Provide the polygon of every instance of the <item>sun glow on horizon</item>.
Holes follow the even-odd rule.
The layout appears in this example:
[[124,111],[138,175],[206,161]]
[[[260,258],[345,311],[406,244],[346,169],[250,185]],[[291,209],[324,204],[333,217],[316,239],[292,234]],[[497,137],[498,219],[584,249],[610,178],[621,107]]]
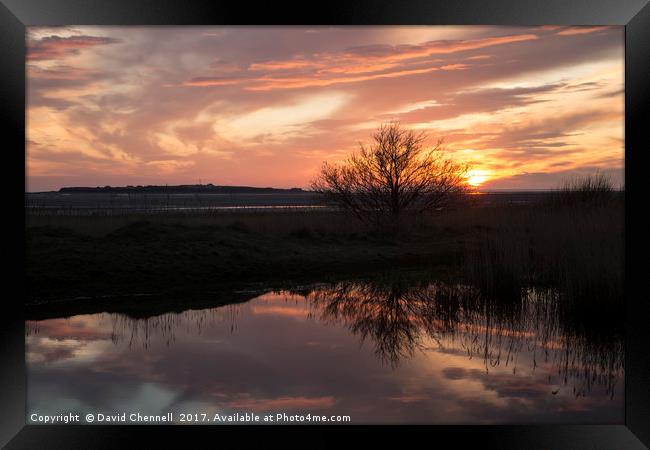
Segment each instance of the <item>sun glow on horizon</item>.
[[469,186],[474,187],[479,187],[489,179],[489,174],[487,171],[479,169],[470,169],[466,175],[466,181]]

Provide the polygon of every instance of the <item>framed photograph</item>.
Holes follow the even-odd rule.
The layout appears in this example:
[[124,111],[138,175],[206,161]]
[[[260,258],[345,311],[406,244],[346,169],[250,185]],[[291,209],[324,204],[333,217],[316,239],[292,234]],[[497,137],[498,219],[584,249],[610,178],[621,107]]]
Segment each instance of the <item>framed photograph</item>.
[[0,442],[6,449],[181,447],[194,439],[233,440],[239,445],[276,441],[294,446],[337,446],[357,435],[366,446],[403,444],[409,438],[464,447],[552,449],[642,449],[650,446],[649,367],[646,355],[648,306],[641,292],[644,189],[643,163],[650,74],[650,8],[646,1],[540,2],[532,1],[394,2],[362,1],[296,6],[198,1],[1,0],[0,17],[2,60],[0,103],[14,180],[8,184],[23,243],[10,258],[17,290],[5,296],[2,431]]

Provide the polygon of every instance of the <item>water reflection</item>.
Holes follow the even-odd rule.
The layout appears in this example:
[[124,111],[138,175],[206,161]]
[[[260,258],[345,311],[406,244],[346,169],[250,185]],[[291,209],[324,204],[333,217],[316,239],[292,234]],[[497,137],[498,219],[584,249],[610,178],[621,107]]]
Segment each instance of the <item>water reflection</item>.
[[344,283],[310,292],[307,298],[317,306],[320,319],[332,322],[341,321],[363,340],[369,339],[374,343],[376,356],[395,367],[402,359],[412,357],[416,349],[425,350],[432,340],[439,349],[459,347],[465,351],[469,358],[481,357],[486,372],[500,365],[511,367],[514,374],[517,370],[517,357],[523,350],[531,355],[533,369],[537,367],[539,361],[553,362],[565,385],[571,380],[575,395],[586,395],[593,383],[603,384],[612,397],[616,383],[622,374],[624,353],[622,336],[613,325],[603,329],[587,329],[574,326],[578,318],[570,316],[559,295],[555,290],[523,289],[515,302],[508,304],[486,300],[479,290],[466,286],[435,283],[415,287],[398,283],[384,285],[367,283]]
[[623,423],[623,343],[616,316],[609,310],[610,327],[601,327],[599,321],[581,320],[582,308],[564,303],[560,295],[551,289],[523,290],[517,300],[506,304],[486,300],[479,291],[468,286],[388,280],[380,283],[346,282],[300,290],[265,293],[243,304],[137,319],[118,314],[100,314],[27,322],[27,334],[29,383],[28,396],[29,409],[52,410],[66,405],[82,413],[99,408],[114,410],[129,408],[153,413],[200,407],[222,412],[248,410],[263,412],[289,411],[352,414],[353,423],[509,423],[530,421],[596,423]]

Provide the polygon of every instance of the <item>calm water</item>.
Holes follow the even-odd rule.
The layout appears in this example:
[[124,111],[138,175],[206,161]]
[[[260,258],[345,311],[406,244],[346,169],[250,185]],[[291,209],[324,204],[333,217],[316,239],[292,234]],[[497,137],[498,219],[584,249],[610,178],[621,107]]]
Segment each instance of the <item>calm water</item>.
[[[303,191],[301,192],[273,193],[248,193],[214,194],[209,193],[189,194],[176,193],[172,194],[155,193],[141,194],[87,193],[61,193],[57,192],[35,193],[25,193],[25,208],[30,214],[43,215],[80,215],[105,214],[190,212],[245,210],[272,210],[291,209],[306,210],[327,208],[332,207],[324,199],[313,193]],[[501,204],[525,204],[539,200],[549,193],[542,191],[534,192],[487,192],[472,196],[471,203],[476,206],[487,206]]]
[[518,304],[498,307],[480,301],[469,287],[432,284],[413,286],[342,283],[303,290],[264,293],[242,304],[134,319],[124,315],[105,313],[27,322],[28,414],[137,412],[150,415],[173,412],[175,421],[180,413],[267,413],[349,415],[353,424],[372,423],[482,424],[487,423],[624,423],[623,349],[622,338],[614,333],[593,333],[568,318],[552,292],[526,291]]

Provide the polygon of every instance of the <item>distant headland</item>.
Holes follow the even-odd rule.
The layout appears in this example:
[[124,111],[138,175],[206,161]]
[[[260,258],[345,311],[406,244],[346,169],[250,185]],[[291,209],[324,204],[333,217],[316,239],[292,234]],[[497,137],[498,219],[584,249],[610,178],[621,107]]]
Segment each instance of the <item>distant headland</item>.
[[194,185],[161,185],[113,186],[81,187],[64,187],[59,189],[58,193],[164,193],[168,194],[191,193],[205,193],[226,194],[249,193],[294,193],[307,192],[300,188],[291,188],[287,189],[266,187],[236,186],[224,186],[209,184],[198,184]]

